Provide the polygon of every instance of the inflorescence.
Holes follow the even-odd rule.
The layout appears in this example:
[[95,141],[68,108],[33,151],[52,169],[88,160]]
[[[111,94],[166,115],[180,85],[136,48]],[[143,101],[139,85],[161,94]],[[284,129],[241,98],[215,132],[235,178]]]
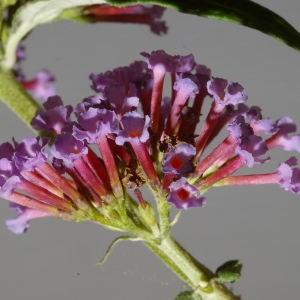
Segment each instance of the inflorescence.
[[[55,139],[26,137],[22,142],[5,143],[0,146],[0,196],[8,200],[19,215],[17,219],[7,221],[8,227],[16,233],[23,233],[28,227],[28,221],[33,218],[52,215],[71,221],[93,220],[109,227],[122,222],[124,215],[130,215],[134,221],[138,206],[147,212],[150,205],[144,198],[140,188],[146,184],[155,196],[179,210],[202,206],[207,202],[203,195],[211,186],[257,184],[276,184],[288,191],[300,194],[300,169],[295,167],[297,162],[295,156],[280,164],[275,172],[266,174],[231,175],[244,166],[267,163],[270,159],[268,151],[280,145],[285,151],[300,150],[300,135],[295,135],[296,125],[290,118],[285,116],[274,122],[269,118],[264,118],[258,106],[247,107],[244,103],[248,98],[241,84],[210,76],[210,69],[195,63],[193,55],[181,56],[171,56],[161,50],[142,54],[146,61],[137,61],[126,67],[120,67],[105,73],[89,75],[96,94],[83,100],[75,109],[70,105],[65,106],[59,96],[52,96],[43,104],[44,109],[37,112],[31,124],[35,130],[53,132]],[[227,137],[207,156],[203,158],[203,152],[223,128],[227,128]],[[163,97],[164,79],[168,72],[170,76],[172,87],[170,97]],[[204,100],[213,101],[207,116],[200,115]],[[132,190],[134,196],[130,196],[127,190]]]

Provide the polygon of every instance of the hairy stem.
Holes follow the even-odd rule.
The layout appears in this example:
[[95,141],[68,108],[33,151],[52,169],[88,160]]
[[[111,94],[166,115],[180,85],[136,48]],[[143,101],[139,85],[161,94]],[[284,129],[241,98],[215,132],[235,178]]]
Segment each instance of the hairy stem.
[[217,283],[213,278],[214,277],[214,273],[197,261],[182,247],[169,235],[162,241],[159,245],[147,242],[144,242],[147,247],[153,252],[180,278],[194,290],[196,294],[200,295],[202,300],[238,300],[239,298],[232,293],[225,285]]
[[14,75],[11,71],[0,69],[0,99],[31,129],[30,123],[35,114],[36,110],[40,108],[39,104],[28,94],[16,79]]

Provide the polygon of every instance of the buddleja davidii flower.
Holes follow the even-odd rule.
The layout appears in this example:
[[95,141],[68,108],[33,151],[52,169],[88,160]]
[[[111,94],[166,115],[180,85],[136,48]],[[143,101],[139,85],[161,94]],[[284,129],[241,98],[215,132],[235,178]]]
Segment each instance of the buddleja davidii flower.
[[262,109],[257,106],[253,106],[249,108],[248,106],[243,103],[239,103],[238,105],[226,105],[223,111],[219,117],[215,126],[210,134],[205,147],[207,147],[221,131],[225,127],[239,116],[242,115],[247,121],[255,134],[259,132],[262,132],[270,135],[274,130],[274,122],[269,118],[263,118],[261,111]]
[[165,8],[155,5],[148,7],[139,4],[125,7],[116,7],[104,4],[94,5],[88,7],[84,9],[83,14],[88,19],[93,22],[120,22],[131,23],[144,24],[149,25],[152,32],[156,34],[160,35],[167,32],[167,27],[164,21],[159,20],[162,16]]
[[[198,87],[198,92],[193,95],[194,100],[192,105],[189,104],[189,106],[185,105],[182,110],[181,123],[178,132],[179,134],[183,133],[184,134],[193,134],[199,121],[200,116],[203,103],[206,96],[211,96],[208,92],[206,87],[207,83],[210,79],[211,75],[211,70],[204,65],[198,64],[195,68],[195,74],[187,73],[180,74],[180,78],[190,78]],[[175,91],[175,89],[172,90]]]
[[284,163],[280,164],[276,172],[263,174],[255,174],[231,176],[233,173],[244,165],[251,167],[256,163],[262,164],[271,158],[261,158],[260,156],[276,146],[283,146],[285,150],[290,151],[295,150],[299,152],[299,134],[288,138],[288,134],[296,130],[295,124],[287,117],[282,117],[275,124],[270,118],[262,118],[260,107],[255,106],[250,108],[248,112],[244,114],[249,120],[249,125],[254,133],[261,132],[272,136],[264,140],[260,137],[251,133],[247,138],[243,137],[240,144],[235,149],[236,156],[228,160],[230,151],[220,159],[216,159],[214,163],[216,167],[205,179],[196,184],[202,191],[211,186],[237,185],[277,184],[282,188],[296,194],[300,194],[300,169],[296,167],[297,163],[297,159],[292,157]]
[[[162,96],[164,79],[167,72],[171,73],[172,83],[172,87],[175,82],[176,72],[189,72],[195,67],[194,59],[193,55],[181,56],[172,56],[166,53],[162,50],[157,50],[159,51],[154,51],[150,54],[145,52],[140,53],[147,59],[148,68],[152,70],[153,74],[153,80],[151,100],[150,115],[152,122],[151,128],[154,133],[159,133],[159,130],[163,128],[160,124],[160,119]],[[173,93],[172,102],[175,95]]]
[[[89,211],[90,206],[73,185],[51,166],[47,163],[48,155],[45,151],[50,139],[45,138],[42,139],[36,138],[25,138],[22,142],[16,145],[16,150],[14,156],[14,164],[23,176],[28,178],[33,181],[36,180],[40,186],[44,186],[52,192],[60,196],[64,193],[78,208]],[[38,144],[41,139],[42,144],[43,145]],[[40,176],[35,176],[37,174]]]
[[107,71],[103,73],[96,74],[92,73],[89,78],[91,79],[92,83],[92,89],[97,92],[105,93],[105,89],[109,86],[116,83],[120,83],[125,84],[126,94],[133,95],[136,90],[139,90],[138,87],[143,81],[143,79],[148,73],[147,67],[147,63],[142,61],[136,61],[128,66],[120,67],[116,68],[111,71]]
[[52,96],[47,99],[43,104],[44,110],[38,110],[35,115],[30,124],[35,130],[42,131],[46,131],[55,132],[56,134],[60,134],[63,128],[71,122],[71,114],[73,110],[71,105],[64,106],[62,101],[59,96]]
[[[229,132],[228,136],[204,159],[197,164],[196,167],[195,172],[193,172],[194,167],[191,163],[187,181],[190,187],[187,190],[191,189],[194,191],[198,191],[196,198],[199,200],[204,192],[216,183],[232,174],[245,165],[252,167],[254,163],[262,163],[269,159],[259,157],[268,151],[266,144],[261,137],[254,135],[254,131],[249,124],[245,122],[244,116],[239,115],[235,120],[227,125],[227,128]],[[201,207],[202,202],[197,201],[184,190],[179,189],[179,195],[175,193],[175,199],[173,196],[174,194],[170,188],[173,184],[172,182],[169,188],[170,194],[168,197],[168,202],[174,205],[179,209],[185,209],[191,207]],[[193,154],[179,160],[182,164],[185,160],[185,163],[190,163],[196,153],[194,149],[189,154]],[[170,156],[174,158],[174,165],[179,167],[178,158],[174,155]],[[177,182],[182,183],[178,180],[174,182],[177,187]],[[167,169],[171,169],[169,165]],[[175,205],[173,202],[176,200]],[[179,201],[180,198],[182,202]]]
[[[119,120],[126,112],[128,112],[138,107],[139,101],[138,97],[134,96],[127,97],[126,94],[125,89],[125,85],[122,83],[115,83],[117,84],[112,84],[106,87],[105,92],[106,100],[109,101],[112,110],[117,114]],[[133,95],[137,92],[134,91],[129,91],[130,94]],[[133,85],[130,86],[133,87]]]
[[190,173],[194,170],[194,166],[192,162],[192,160],[195,154],[195,149],[193,146],[186,143],[181,143],[173,147],[171,146],[165,154],[164,154],[162,162],[162,172],[165,173],[171,173],[177,175],[183,175],[189,173]]
[[263,116],[261,112],[263,110],[259,107],[257,106],[252,106],[243,114],[248,120],[248,122],[251,127],[252,128],[254,133],[263,132],[264,134],[271,135],[277,131],[276,126],[276,125],[272,119],[268,118],[263,118]]
[[[211,108],[202,126],[199,134],[195,141],[196,147],[196,158],[199,158],[205,147],[209,138],[217,123],[221,115],[224,110],[228,105],[233,106],[246,101],[248,97],[246,96],[244,88],[240,84],[231,82],[229,85],[227,80],[220,78],[216,78],[212,77],[212,80],[208,81],[207,85],[207,89],[209,93],[213,96],[214,100],[212,104]],[[227,86],[227,92],[225,90]]]
[[294,150],[300,153],[300,134],[296,134],[291,136],[289,135],[297,130],[297,126],[296,125],[291,118],[287,117],[288,116],[284,116],[277,120],[274,127],[274,134],[266,141],[269,149],[273,149],[274,147],[281,146],[287,151],[292,151]]
[[170,184],[169,188],[170,192],[167,198],[168,203],[172,204],[175,208],[179,210],[183,209],[186,210],[190,208],[197,207],[201,207],[205,205],[206,203],[206,199],[205,197],[201,197],[200,191],[192,185],[188,183],[186,178],[183,177],[178,180]]
[[75,182],[78,190],[87,198],[91,198],[94,206],[101,210],[102,205],[105,203],[112,204],[116,204],[116,200],[113,195],[109,181],[107,177],[107,172],[103,162],[88,146],[84,141],[76,139],[74,136],[64,131],[62,134],[58,135],[53,145],[49,151],[54,159],[56,168],[64,170]]
[[290,159],[283,163],[279,165],[277,173],[277,179],[280,186],[281,187],[286,190],[299,195],[300,193],[300,169],[298,168],[292,168],[292,167],[297,165],[297,160],[295,157],[291,157]]
[[[17,233],[23,233],[28,227],[28,221],[32,218],[40,217],[48,215],[53,215],[64,219],[71,220],[85,219],[90,211],[85,203],[83,206],[82,200],[73,188],[65,179],[58,180],[58,175],[53,181],[53,176],[54,170],[50,171],[51,166],[45,167],[47,156],[44,150],[48,143],[48,139],[41,139],[42,145],[39,145],[39,139],[33,138],[26,138],[19,144],[15,142],[15,147],[8,143],[2,144],[0,147],[1,153],[6,153],[6,157],[1,156],[0,163],[0,191],[1,197],[14,203],[13,208],[17,210],[19,215],[16,220],[9,220],[9,225],[12,230]],[[79,209],[84,206],[85,214]],[[64,194],[70,196],[65,198]]]
[[139,102],[139,98],[136,96],[141,96],[140,89],[138,90],[136,85],[140,82],[145,74],[145,63],[141,62],[136,62],[128,67],[123,67],[117,68],[110,72],[106,72],[102,74],[91,74],[90,77],[93,83],[93,88],[96,92],[100,92],[102,100],[109,104],[109,107],[105,107],[114,111],[117,115],[119,120],[126,112],[134,110],[138,106]]
[[267,144],[262,137],[255,135],[250,125],[246,123],[244,117],[240,114],[233,123],[228,124],[227,128],[229,131],[229,135],[215,150],[196,166],[196,172],[191,177],[203,176],[196,185],[201,189],[205,190],[224,178],[229,176],[245,165],[251,167],[256,163],[260,164],[269,160],[269,157],[265,158],[261,158],[268,150]]
[[181,125],[181,121],[180,120],[182,116],[182,111],[187,102],[189,98],[194,98],[196,94],[198,94],[199,90],[198,85],[189,78],[182,78],[178,77],[175,83],[173,88],[176,92],[175,98],[173,99],[171,108],[164,130],[164,134],[170,135],[175,134],[178,132]]
[[263,174],[254,174],[233,176],[229,176],[215,183],[214,186],[222,186],[229,185],[227,186],[238,185],[253,185],[272,184],[276,184],[285,190],[293,193],[299,195],[300,193],[300,168],[296,168],[297,163],[297,159],[294,157],[292,157],[285,162],[280,164],[276,172]]
[[194,178],[196,180],[204,176],[204,173],[210,173],[216,170],[222,165],[234,154],[236,147],[242,143],[242,140],[247,138],[251,135],[253,135],[253,130],[250,125],[245,122],[245,118],[241,115],[238,115],[234,121],[227,124],[227,129],[229,133],[227,137],[205,158],[199,162],[196,166],[194,173],[190,175],[190,178]]
[[[29,227],[29,221],[33,219],[51,216],[49,213],[38,210],[21,205],[18,204],[14,202],[10,202],[9,204],[10,208],[14,210],[18,215],[15,219],[6,220],[6,225],[9,230],[16,234],[21,234],[25,232],[26,232]],[[44,208],[39,208],[42,209]]]
[[123,199],[123,189],[120,180],[117,166],[115,160],[114,153],[112,152],[110,144],[108,140],[109,139],[109,135],[118,132],[117,121],[117,117],[114,111],[112,111],[105,109],[98,109],[91,107],[85,112],[78,115],[78,123],[82,126],[83,130],[79,128],[75,127],[73,133],[76,138],[80,140],[86,140],[90,144],[97,144],[103,160],[107,173],[109,177],[111,186],[114,194],[117,199]]
[[33,94],[33,96],[37,99],[46,100],[47,98],[56,94],[56,91],[53,85],[55,79],[54,75],[48,70],[45,69],[41,70],[36,73],[34,78],[30,80],[26,80],[24,76],[19,76],[19,80],[24,89],[25,89]]
[[151,155],[150,155],[146,145],[146,143],[149,139],[149,134],[148,129],[151,123],[149,116],[145,116],[145,120],[138,112],[133,111],[125,114],[121,120],[122,128],[118,133],[115,141],[117,145],[124,145],[127,141],[131,145],[134,151],[137,158],[149,180],[151,185],[156,190],[160,185],[157,173],[154,166]]

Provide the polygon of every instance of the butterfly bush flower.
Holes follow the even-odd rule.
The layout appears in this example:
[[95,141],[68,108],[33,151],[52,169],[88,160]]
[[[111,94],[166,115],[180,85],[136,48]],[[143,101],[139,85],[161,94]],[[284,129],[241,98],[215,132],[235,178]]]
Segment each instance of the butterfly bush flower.
[[109,5],[103,4],[98,5],[92,5],[84,8],[82,13],[83,17],[87,19],[91,22],[116,22],[129,23],[144,24],[149,25],[151,31],[156,34],[160,35],[167,32],[167,27],[164,21],[159,20],[162,16],[165,9],[161,6],[155,5],[148,7],[139,4],[125,7],[114,7]]
[[201,195],[198,189],[196,188],[192,185],[187,182],[186,178],[182,178],[172,183],[171,183],[169,187],[170,191],[169,195],[167,197],[167,201],[178,209],[184,209],[186,210],[193,207],[201,207],[206,204],[206,199],[207,198],[199,196]]
[[193,171],[194,170],[194,166],[192,162],[193,161],[191,161],[195,154],[195,148],[191,145],[184,143],[183,143],[170,148],[169,151],[166,152],[163,157],[162,166],[163,166],[162,171],[164,173],[172,173],[177,175],[181,175],[189,173]]
[[[286,151],[300,151],[300,135],[295,134],[296,125],[290,118],[285,116],[276,121],[262,115],[262,109],[257,106],[246,107],[247,95],[243,85],[213,76],[208,68],[195,62],[193,55],[173,56],[159,49],[150,53],[142,52],[145,61],[137,61],[126,67],[121,67],[102,73],[89,75],[95,94],[86,98],[74,108],[64,104],[59,96],[49,97],[30,123],[35,130],[52,132],[55,136],[51,144],[44,138],[25,138],[22,142],[5,143],[0,146],[0,196],[9,201],[11,206],[18,214],[17,219],[7,221],[7,225],[14,233],[21,233],[27,230],[30,219],[52,215],[66,220],[77,221],[90,220],[118,230],[129,231],[148,240],[152,235],[157,236],[156,217],[141,188],[145,184],[153,194],[157,204],[160,226],[166,227],[163,221],[172,206],[179,210],[205,206],[206,200],[203,195],[212,187],[228,185],[273,184],[293,193],[300,194],[300,170],[297,166],[297,159],[292,157],[281,163],[272,173],[258,174],[246,170],[258,164],[270,163],[271,149],[280,146]],[[170,76],[172,93],[167,97],[162,97],[166,75]],[[208,101],[211,107],[207,115],[200,118],[203,101]],[[94,6],[88,13],[100,14],[106,10],[105,6]],[[210,144],[215,146],[205,158],[202,153]],[[216,135],[224,135],[220,143],[215,142]],[[240,169],[245,170],[245,175],[233,175]],[[130,9],[136,11],[141,9],[137,6]]]

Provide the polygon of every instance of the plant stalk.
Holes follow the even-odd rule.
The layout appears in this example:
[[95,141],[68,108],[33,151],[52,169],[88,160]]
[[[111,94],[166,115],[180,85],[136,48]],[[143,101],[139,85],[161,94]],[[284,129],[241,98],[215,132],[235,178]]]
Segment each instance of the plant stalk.
[[35,114],[36,111],[41,108],[40,106],[26,91],[16,79],[12,71],[8,70],[4,70],[0,68],[0,100],[6,104],[28,127],[32,130],[30,123]]
[[240,299],[239,297],[234,295],[225,285],[218,283],[214,280],[214,273],[197,261],[182,247],[169,235],[159,244],[159,245],[147,242],[143,243],[162,260],[174,273],[193,289],[195,294],[200,295],[202,300],[236,300]]

